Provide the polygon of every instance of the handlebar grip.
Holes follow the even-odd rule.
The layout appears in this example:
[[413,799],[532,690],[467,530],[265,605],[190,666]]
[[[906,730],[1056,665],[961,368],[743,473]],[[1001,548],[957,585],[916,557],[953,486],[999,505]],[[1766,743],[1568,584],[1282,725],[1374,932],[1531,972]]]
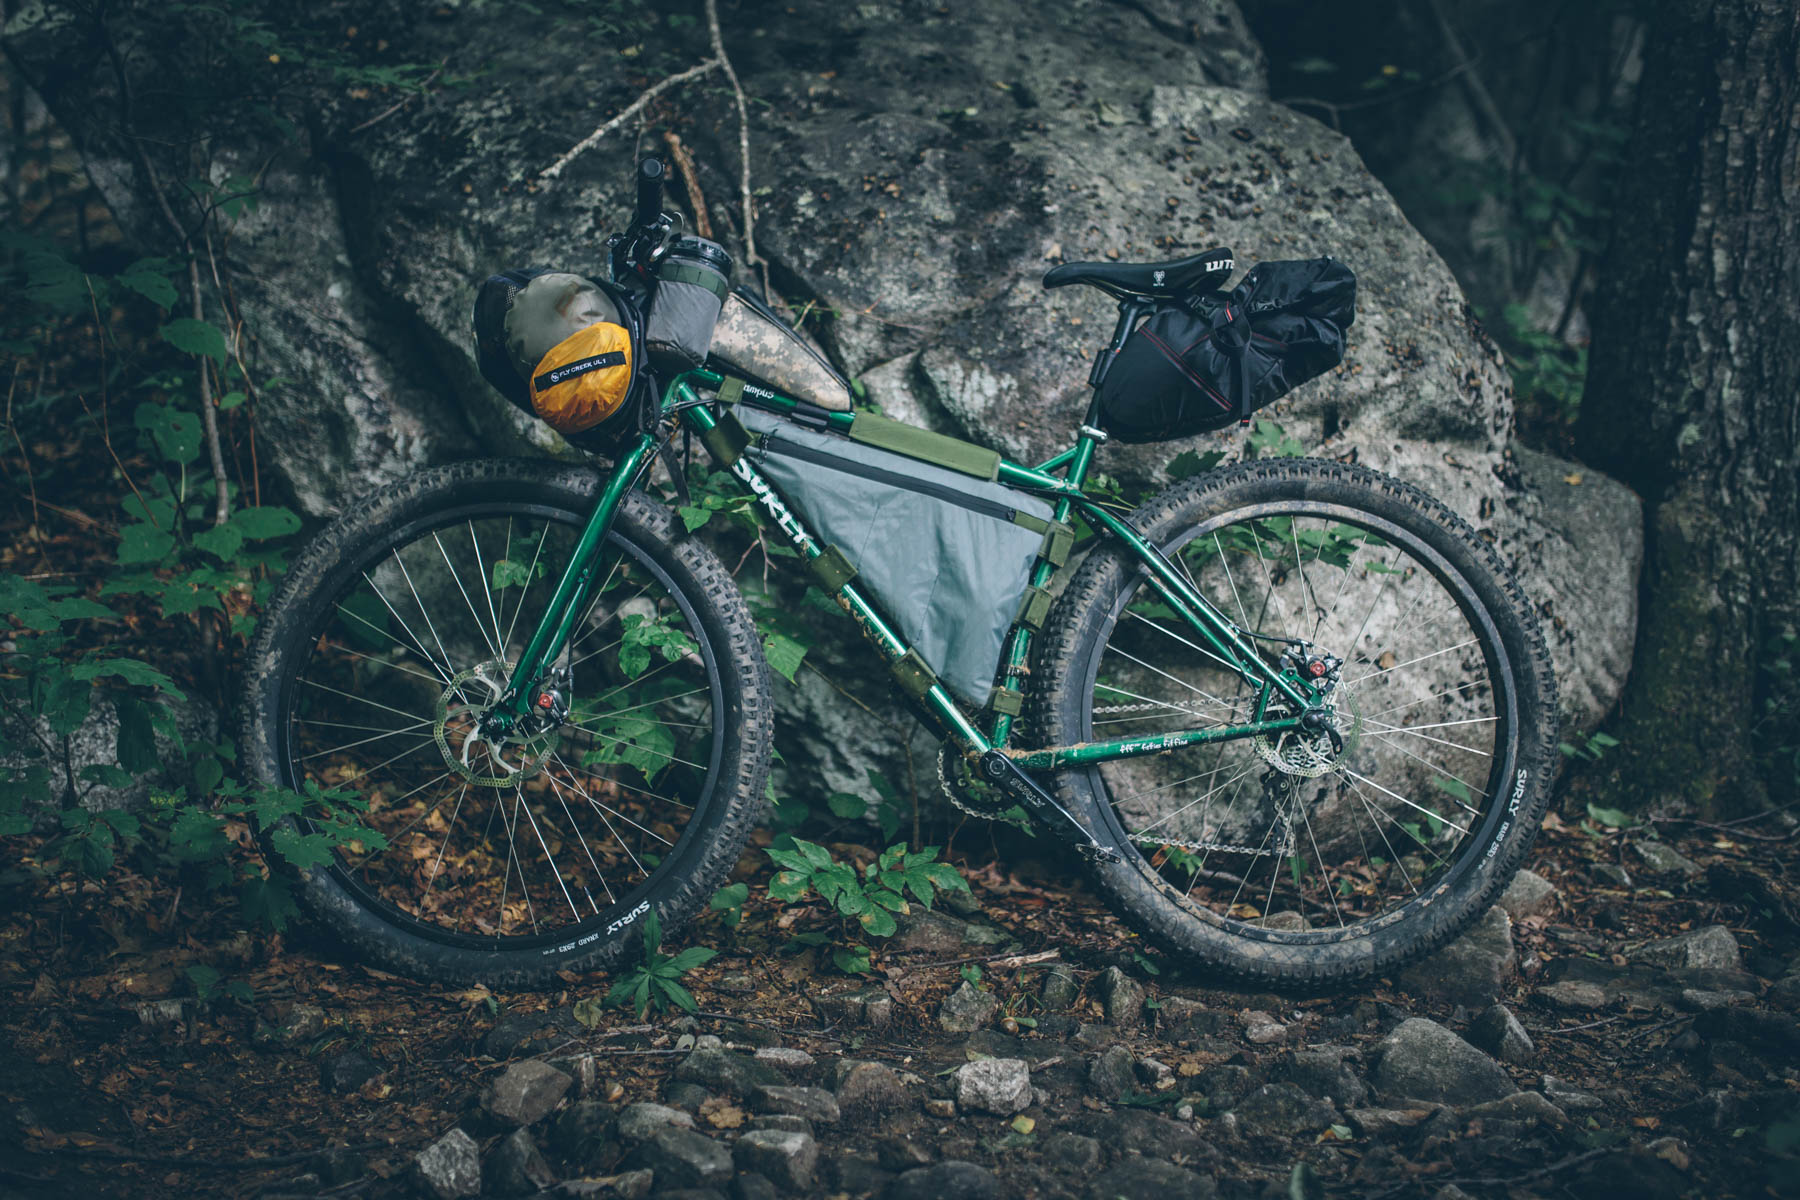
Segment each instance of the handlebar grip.
[[635,223],[641,227],[653,224],[660,219],[662,211],[663,188],[667,170],[658,159],[651,157],[643,160],[637,166],[637,195]]

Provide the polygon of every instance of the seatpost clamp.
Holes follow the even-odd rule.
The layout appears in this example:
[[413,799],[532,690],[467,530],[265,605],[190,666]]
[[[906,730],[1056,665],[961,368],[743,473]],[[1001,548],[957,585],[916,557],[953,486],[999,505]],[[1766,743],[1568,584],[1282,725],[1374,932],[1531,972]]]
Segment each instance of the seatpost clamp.
[[1079,428],[1080,435],[1091,438],[1098,442],[1105,442],[1110,439],[1108,433],[1089,424],[1084,423]]

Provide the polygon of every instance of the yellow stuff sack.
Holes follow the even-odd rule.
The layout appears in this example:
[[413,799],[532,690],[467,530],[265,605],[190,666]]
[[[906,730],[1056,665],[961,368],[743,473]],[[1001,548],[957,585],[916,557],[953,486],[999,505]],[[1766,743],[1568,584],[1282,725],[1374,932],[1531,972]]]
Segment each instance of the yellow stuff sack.
[[558,343],[538,361],[530,379],[530,398],[534,412],[559,433],[567,435],[590,430],[617,413],[626,400],[633,379],[631,336],[623,326],[606,322],[589,325]]

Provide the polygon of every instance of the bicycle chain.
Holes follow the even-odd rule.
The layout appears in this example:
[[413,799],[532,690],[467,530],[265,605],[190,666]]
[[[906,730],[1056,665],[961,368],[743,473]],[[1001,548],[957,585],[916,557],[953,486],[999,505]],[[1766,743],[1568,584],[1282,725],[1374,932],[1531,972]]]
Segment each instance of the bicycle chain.
[[1261,857],[1274,855],[1273,851],[1241,845],[1212,842],[1192,842],[1166,838],[1155,838],[1133,834],[1127,836],[1134,842],[1140,845],[1163,847],[1172,847],[1186,851],[1229,853],[1252,857]]

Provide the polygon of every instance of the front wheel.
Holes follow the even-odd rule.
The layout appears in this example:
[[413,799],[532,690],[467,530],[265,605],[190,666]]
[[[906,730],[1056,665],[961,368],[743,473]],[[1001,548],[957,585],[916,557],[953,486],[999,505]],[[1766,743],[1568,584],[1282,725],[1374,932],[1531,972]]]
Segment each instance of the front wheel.
[[[1164,948],[1248,984],[1306,989],[1342,986],[1396,969],[1450,940],[1492,903],[1527,853],[1548,799],[1556,690],[1547,650],[1520,589],[1493,551],[1448,509],[1416,488],[1357,466],[1303,459],[1254,462],[1200,476],[1157,496],[1131,516],[1132,525],[1182,569],[1198,591],[1253,639],[1268,663],[1324,672],[1324,721],[1308,732],[1231,740],[1058,773],[1053,791],[1121,860],[1096,866],[1099,886],[1118,912]],[[1046,747],[1254,721],[1263,700],[1160,600],[1140,562],[1116,546],[1090,556],[1055,608],[1042,647],[1031,734]]]
[[[766,668],[752,622],[728,572],[661,507],[631,491],[592,564],[598,587],[560,662],[568,719],[489,736],[479,719],[497,698],[571,559],[600,482],[595,470],[545,462],[481,461],[427,470],[361,500],[303,551],[268,610],[247,662],[242,728],[245,769],[257,783],[350,793],[372,838],[331,838],[330,860],[304,873],[296,891],[307,908],[353,948],[394,971],[464,984],[542,986],[564,971],[610,967],[635,946],[638,923],[652,910],[672,929],[701,908],[734,864],[761,809],[772,723]],[[303,822],[291,833],[321,832]]]

